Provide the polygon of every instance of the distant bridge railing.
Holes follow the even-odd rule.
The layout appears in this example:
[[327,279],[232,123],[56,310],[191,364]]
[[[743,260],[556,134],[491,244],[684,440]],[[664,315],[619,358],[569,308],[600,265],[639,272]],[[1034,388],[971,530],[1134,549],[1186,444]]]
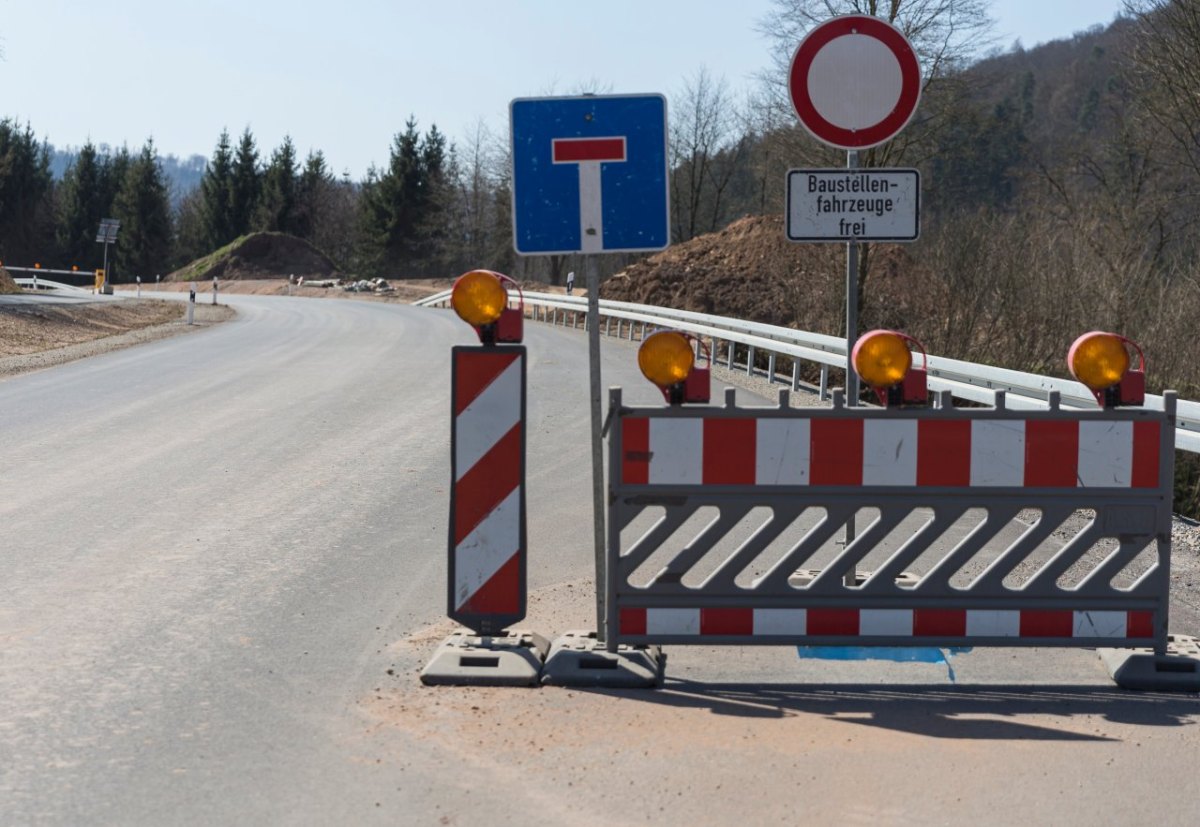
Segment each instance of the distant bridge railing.
[[[667,308],[600,299],[600,311],[604,334],[631,339],[643,339],[648,330],[664,327],[678,329],[710,341],[714,363],[793,386],[793,390],[807,387],[827,399],[830,369],[845,370],[847,349],[842,338],[760,323]],[[927,362],[930,391],[950,391],[955,398],[982,404],[994,404],[997,392],[1004,394],[1004,404],[1010,409],[1047,410],[1051,392],[1058,392],[1063,408],[1093,408],[1097,406],[1089,390],[1079,382],[930,355]],[[524,292],[524,302],[531,319],[586,328],[587,297],[548,293]],[[1178,450],[1200,453],[1200,403],[1180,400],[1177,404],[1175,445]],[[816,387],[800,380],[802,362],[818,365],[821,379]],[[449,306],[449,289],[414,302],[417,306]],[[775,371],[779,355],[792,360],[791,377]],[[1163,410],[1163,401],[1160,395],[1146,394],[1145,408]],[[767,353],[766,371],[755,366],[757,352]]]

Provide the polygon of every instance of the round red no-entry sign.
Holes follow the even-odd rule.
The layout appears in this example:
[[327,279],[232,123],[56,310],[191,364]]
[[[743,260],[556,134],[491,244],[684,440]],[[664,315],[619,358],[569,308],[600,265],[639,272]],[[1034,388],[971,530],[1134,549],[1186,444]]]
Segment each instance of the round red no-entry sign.
[[914,114],[920,97],[921,80],[919,63],[912,45],[900,31],[888,23],[872,16],[855,14],[836,17],[816,27],[801,41],[793,57],[789,77],[790,95],[801,123],[817,139],[836,147],[849,150],[865,149],[885,142],[901,131]]

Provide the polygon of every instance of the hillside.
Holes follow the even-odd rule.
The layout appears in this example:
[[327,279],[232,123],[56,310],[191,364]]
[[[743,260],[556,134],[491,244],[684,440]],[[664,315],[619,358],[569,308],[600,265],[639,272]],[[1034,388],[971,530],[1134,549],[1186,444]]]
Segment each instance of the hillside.
[[12,279],[7,270],[0,268],[0,294],[13,294],[22,292]]
[[209,280],[215,277],[226,280],[302,277],[307,279],[336,277],[337,269],[332,260],[305,240],[287,234],[263,232],[243,236],[208,255],[194,261],[167,276],[166,281],[188,281]]
[[[797,244],[786,240],[782,214],[743,217],[721,230],[671,247],[633,265],[606,281],[602,287],[602,297],[746,319],[831,334],[840,332],[844,310],[845,248],[843,244]],[[906,250],[894,245],[875,246],[873,270],[878,274],[876,298],[881,291],[890,298],[893,275],[912,272],[914,265]]]

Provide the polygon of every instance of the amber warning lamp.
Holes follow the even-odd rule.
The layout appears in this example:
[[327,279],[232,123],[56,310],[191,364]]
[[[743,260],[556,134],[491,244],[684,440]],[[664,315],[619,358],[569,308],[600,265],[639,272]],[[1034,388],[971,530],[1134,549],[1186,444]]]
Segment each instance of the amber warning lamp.
[[[515,281],[505,275],[489,270],[473,270],[459,277],[452,287],[451,304],[458,316],[475,328],[481,342],[486,345],[501,343],[521,343],[523,336],[523,294]],[[517,290],[519,298],[518,308],[509,307],[508,284]]]
[[[873,330],[860,337],[853,348],[851,357],[854,368],[864,383],[873,389],[884,407],[926,404],[928,400],[927,377],[927,356],[922,344],[906,334],[889,330]],[[910,344],[919,350],[922,357],[922,366],[913,368]]]
[[[710,400],[711,377],[711,355],[707,346],[691,335],[676,330],[660,330],[650,335],[642,342],[638,352],[638,364],[644,376],[661,390],[668,404],[675,405],[686,403],[706,403]],[[694,345],[698,342],[707,362],[702,366],[695,365]]]
[[[1068,365],[1072,375],[1091,390],[1097,401],[1104,408],[1123,406],[1139,406],[1145,403],[1145,359],[1142,350],[1135,342],[1117,334],[1099,331],[1092,331],[1077,338],[1068,352]],[[1127,345],[1137,351],[1139,363],[1136,369],[1131,368],[1131,361]]]

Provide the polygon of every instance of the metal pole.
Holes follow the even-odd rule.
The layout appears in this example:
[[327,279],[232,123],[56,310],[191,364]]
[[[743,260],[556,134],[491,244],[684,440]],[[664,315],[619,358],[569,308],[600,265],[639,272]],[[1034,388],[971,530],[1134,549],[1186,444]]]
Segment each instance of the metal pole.
[[[858,377],[852,365],[851,352],[857,338],[857,305],[859,248],[856,239],[847,243],[846,282],[846,406],[853,407],[858,406],[859,388]],[[849,547],[856,535],[856,510],[850,516],[846,524],[844,534],[844,549]],[[847,168],[856,170],[859,166],[858,151],[849,150],[847,154]],[[844,584],[850,587],[857,586],[856,566],[851,568],[845,573]]]
[[602,426],[599,308],[599,263],[597,255],[585,255],[585,264],[588,289],[588,328],[592,434],[593,524],[594,530],[595,578],[597,606],[597,642],[602,644],[606,640],[605,514],[603,454],[601,430]]
[[[858,377],[851,362],[851,352],[857,338],[858,312],[857,308],[859,249],[857,240],[847,242],[846,288],[846,404],[851,407],[858,406],[859,390]],[[859,166],[858,151],[847,151],[847,168],[856,170]]]

